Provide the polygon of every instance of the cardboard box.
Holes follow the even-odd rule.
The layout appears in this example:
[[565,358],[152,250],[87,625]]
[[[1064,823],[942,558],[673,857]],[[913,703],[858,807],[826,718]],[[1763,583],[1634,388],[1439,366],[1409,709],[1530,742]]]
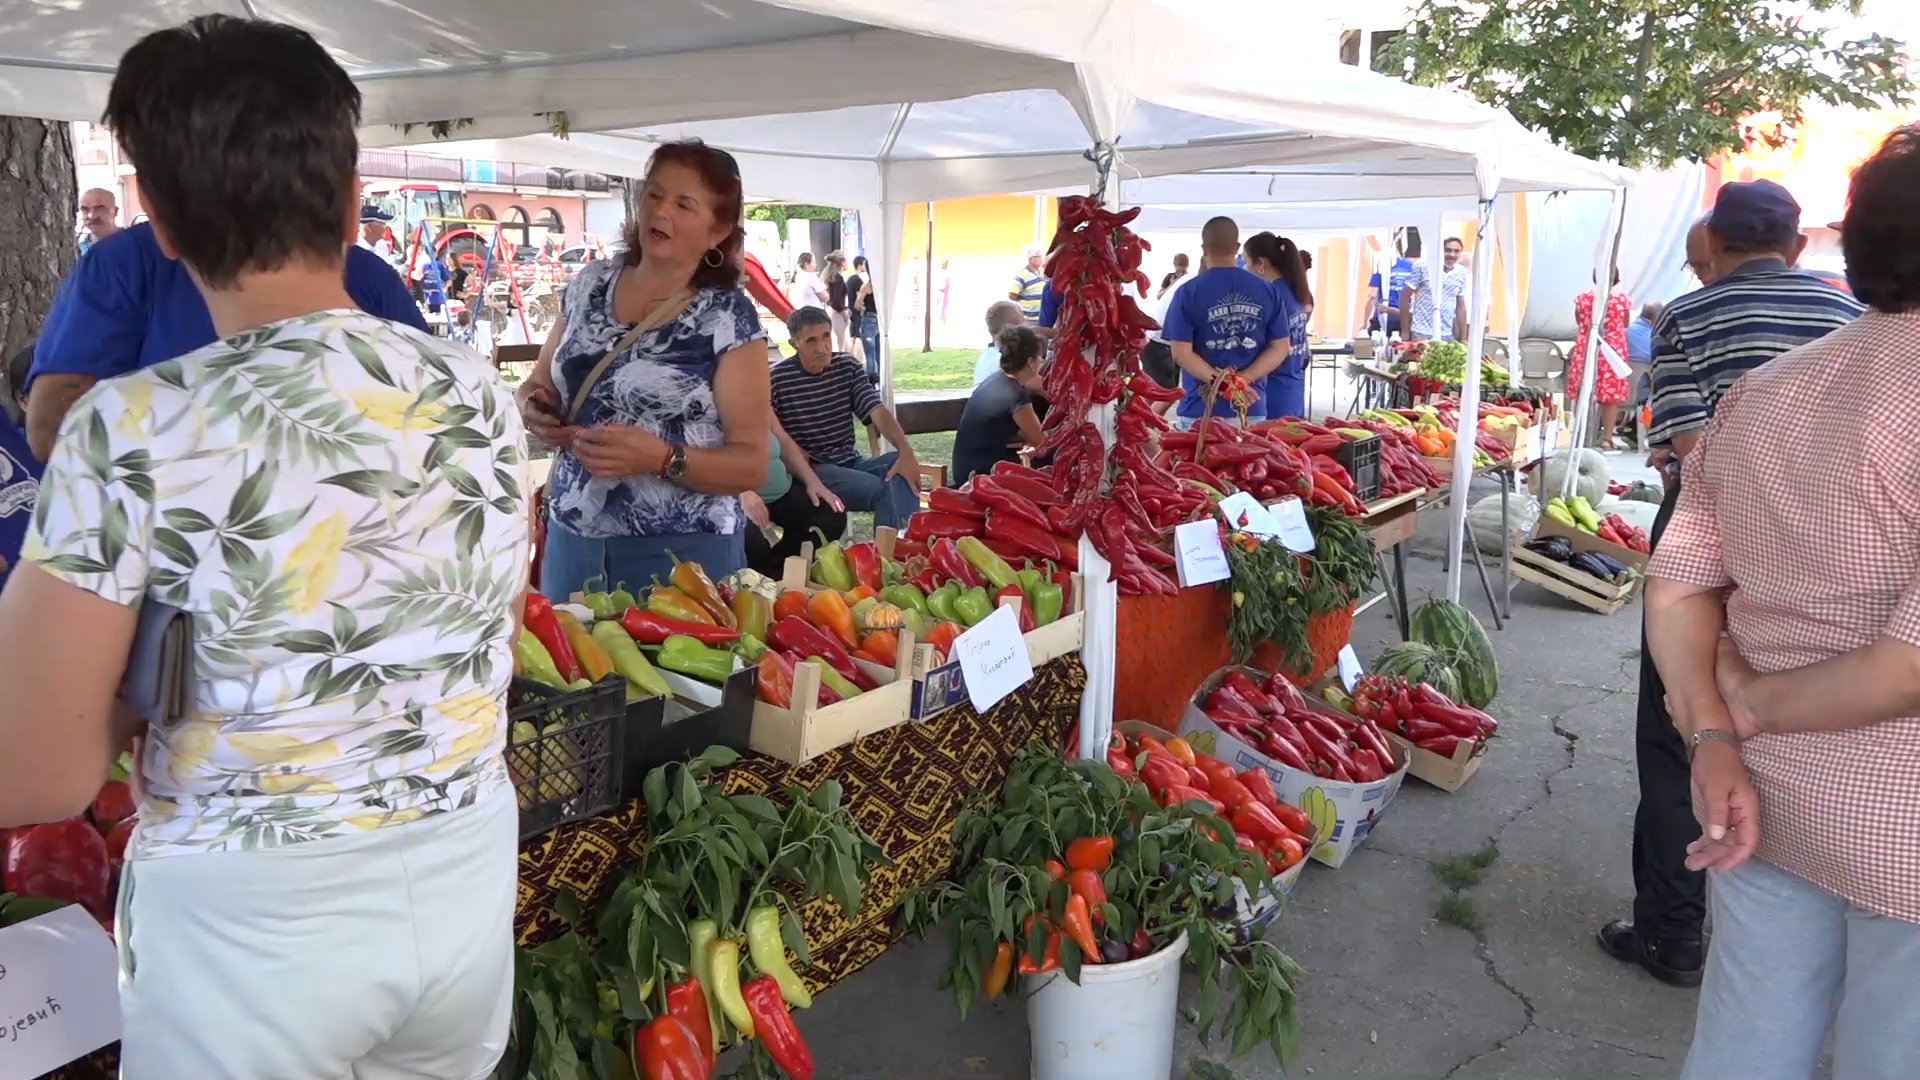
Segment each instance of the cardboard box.
[[756,752],[796,765],[908,720],[913,686],[912,674],[913,634],[903,630],[900,634],[899,656],[893,669],[857,659],[852,661],[880,684],[877,688],[823,708],[816,703],[821,680],[819,663],[803,662],[797,665],[792,696],[794,708],[783,708],[755,699],[749,746]]
[[[1316,845],[1310,856],[1337,869],[1365,839],[1398,792],[1406,776],[1408,764],[1404,753],[1400,754],[1393,771],[1382,780],[1366,784],[1341,783],[1292,768],[1273,759],[1216,726],[1197,704],[1218,685],[1227,672],[1237,670],[1262,680],[1269,674],[1255,669],[1227,667],[1210,675],[1200,686],[1182,718],[1179,733],[1210,741],[1211,753],[1239,769],[1259,768],[1268,773],[1280,798],[1305,812],[1316,829]],[[1340,712],[1322,702],[1307,698],[1309,706],[1337,716]]]
[[[1236,922],[1258,928],[1271,922],[1278,913],[1303,873],[1307,860],[1303,860],[1272,878],[1272,887],[1256,898],[1250,896],[1243,882],[1235,881],[1236,904],[1238,911]],[[1115,725],[1115,732],[1125,735],[1149,735],[1162,739],[1168,737],[1165,729],[1144,721],[1128,720]],[[1309,821],[1308,832],[1310,840],[1318,840],[1313,824]],[[1213,750],[1195,747],[1196,752],[1221,756]]]

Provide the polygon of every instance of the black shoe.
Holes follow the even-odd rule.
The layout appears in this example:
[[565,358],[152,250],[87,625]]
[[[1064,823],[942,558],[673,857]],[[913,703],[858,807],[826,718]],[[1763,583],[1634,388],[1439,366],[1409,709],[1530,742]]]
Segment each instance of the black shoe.
[[1604,925],[1597,933],[1598,944],[1607,954],[1622,962],[1639,964],[1656,979],[1676,987],[1695,988],[1702,984],[1706,946],[1703,938],[1645,938],[1637,934],[1630,920],[1617,920]]

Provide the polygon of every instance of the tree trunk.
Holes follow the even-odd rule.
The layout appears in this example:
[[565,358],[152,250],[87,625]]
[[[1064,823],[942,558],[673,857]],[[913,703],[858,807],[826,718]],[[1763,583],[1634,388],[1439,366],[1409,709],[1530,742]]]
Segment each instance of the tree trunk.
[[8,357],[34,339],[39,331],[63,275],[76,259],[76,171],[68,124],[15,117],[0,117],[0,224],[0,234],[7,238],[0,245],[0,358]]

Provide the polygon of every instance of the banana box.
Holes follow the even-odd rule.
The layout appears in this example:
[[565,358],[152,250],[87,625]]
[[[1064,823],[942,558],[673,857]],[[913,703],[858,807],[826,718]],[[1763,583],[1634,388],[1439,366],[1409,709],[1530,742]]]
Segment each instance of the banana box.
[[[1214,724],[1199,705],[1230,671],[1240,671],[1261,682],[1271,674],[1251,668],[1226,667],[1203,680],[1182,717],[1178,731],[1199,751],[1203,749],[1238,769],[1259,768],[1269,774],[1279,798],[1305,812],[1316,833],[1311,858],[1338,869],[1371,832],[1397,794],[1408,771],[1407,754],[1396,746],[1395,769],[1382,780],[1363,784],[1340,782],[1296,769],[1270,757]],[[1334,717],[1340,714],[1331,707],[1308,696],[1308,706]]]

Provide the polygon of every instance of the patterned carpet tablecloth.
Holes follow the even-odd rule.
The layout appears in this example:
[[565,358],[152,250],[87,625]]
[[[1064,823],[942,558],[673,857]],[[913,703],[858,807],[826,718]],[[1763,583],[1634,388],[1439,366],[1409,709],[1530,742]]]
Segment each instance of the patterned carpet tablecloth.
[[[1037,737],[1056,745],[1077,717],[1087,674],[1077,656],[1068,656],[1036,669],[1033,681],[982,715],[965,703],[925,722],[900,725],[796,767],[751,753],[723,774],[726,789],[778,797],[788,783],[810,788],[827,777],[842,782],[845,801],[860,824],[883,847],[892,864],[877,869],[865,889],[857,922],[848,922],[833,903],[821,897],[801,912],[813,966],[802,973],[816,992],[862,969],[897,939],[894,912],[908,891],[946,874],[952,862],[951,828],[969,795],[999,787],[1016,751]],[[564,888],[596,906],[644,842],[639,805],[633,803],[610,815],[565,827],[527,842],[522,848],[515,928],[518,943],[532,947],[564,929],[551,904]],[[117,1075],[117,1044],[52,1074],[42,1080],[94,1080]]]

